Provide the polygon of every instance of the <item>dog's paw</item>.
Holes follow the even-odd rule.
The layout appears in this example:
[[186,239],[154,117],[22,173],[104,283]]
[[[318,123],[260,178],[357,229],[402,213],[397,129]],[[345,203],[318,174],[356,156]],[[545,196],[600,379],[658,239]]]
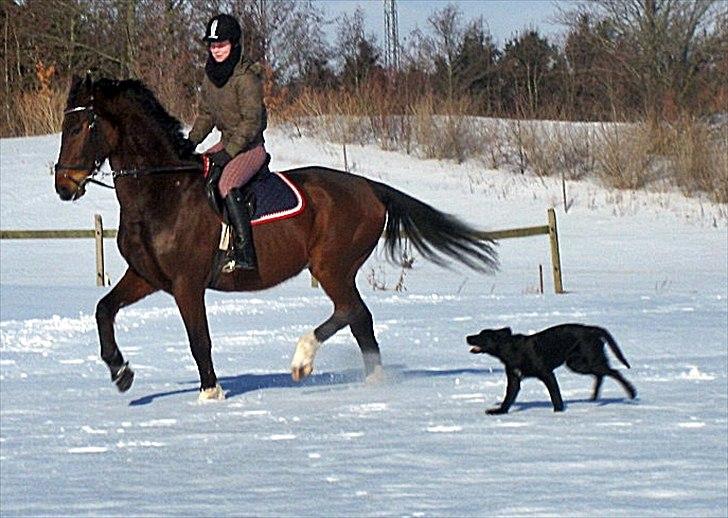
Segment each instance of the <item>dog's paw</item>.
[[508,411],[498,407],[495,408],[488,409],[484,412],[489,415],[495,415],[506,414],[507,412]]
[[555,406],[554,408],[554,412],[563,412],[565,410],[564,406]]

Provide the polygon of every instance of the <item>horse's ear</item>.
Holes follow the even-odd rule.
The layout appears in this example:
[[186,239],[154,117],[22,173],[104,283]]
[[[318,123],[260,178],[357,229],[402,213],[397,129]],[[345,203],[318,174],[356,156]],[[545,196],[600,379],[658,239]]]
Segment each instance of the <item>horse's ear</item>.
[[93,83],[92,73],[91,70],[88,70],[85,77],[84,82],[84,86],[90,89],[92,87]]
[[73,74],[71,78],[70,85],[70,89],[72,90],[78,86],[81,82],[82,81],[81,77],[75,74]]

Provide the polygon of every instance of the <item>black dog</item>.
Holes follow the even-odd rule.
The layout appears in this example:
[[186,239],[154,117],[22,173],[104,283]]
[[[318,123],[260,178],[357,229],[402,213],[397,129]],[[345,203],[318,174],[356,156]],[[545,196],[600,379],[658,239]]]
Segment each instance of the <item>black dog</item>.
[[610,367],[604,351],[604,341],[608,344],[615,356],[628,368],[630,367],[614,339],[607,330],[599,327],[576,324],[565,324],[549,328],[533,335],[512,334],[511,328],[492,330],[485,329],[478,334],[467,337],[467,342],[471,346],[470,353],[486,353],[499,359],[505,364],[507,377],[507,386],[505,398],[499,407],[487,410],[487,414],[502,414],[507,412],[515,400],[520,388],[520,380],[526,377],[536,377],[546,385],[555,411],[564,411],[564,406],[553,370],[565,363],[573,371],[584,374],[593,374],[596,378],[591,400],[597,399],[604,376],[611,376],[621,384],[632,399],[636,397],[635,388],[617,371]]

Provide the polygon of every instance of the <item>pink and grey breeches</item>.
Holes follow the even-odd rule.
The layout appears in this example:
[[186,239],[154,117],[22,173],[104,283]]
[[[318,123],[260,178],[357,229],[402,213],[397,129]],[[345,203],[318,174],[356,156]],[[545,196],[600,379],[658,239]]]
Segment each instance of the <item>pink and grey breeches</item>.
[[[219,191],[224,199],[231,189],[240,187],[249,181],[256,172],[264,165],[267,154],[263,144],[239,154],[233,158],[224,168],[218,184]],[[223,149],[222,143],[217,143],[205,152],[211,154]]]

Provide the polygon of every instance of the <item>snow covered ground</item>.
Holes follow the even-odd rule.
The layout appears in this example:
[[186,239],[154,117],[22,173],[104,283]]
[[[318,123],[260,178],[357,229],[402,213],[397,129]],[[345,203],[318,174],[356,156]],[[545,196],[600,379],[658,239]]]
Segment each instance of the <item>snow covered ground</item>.
[[[553,295],[546,236],[504,241],[499,246],[502,270],[492,278],[461,270],[444,270],[417,259],[405,279],[406,292],[373,291],[368,276],[393,288],[401,270],[373,256],[360,273],[359,287],[373,314],[387,374],[384,383],[363,383],[360,352],[348,332],[337,333],[319,352],[314,375],[300,385],[292,382],[287,370],[296,339],[329,316],[330,303],[321,291],[310,288],[307,272],[273,290],[252,294],[207,293],[215,366],[228,397],[223,403],[197,404],[197,373],[172,298],[159,293],[119,312],[116,338],[138,375],[130,392],[119,395],[99,358],[93,306],[108,289],[94,287],[94,253],[92,240],[1,241],[0,259],[0,515],[480,516],[501,515],[725,516],[728,511],[728,241],[726,208],[675,194],[614,192],[589,183],[567,185],[573,207],[564,215],[559,182],[484,170],[478,165],[424,161],[370,147],[348,147],[348,158],[356,173],[379,179],[483,228],[497,229],[546,224],[546,207],[557,206],[566,295]],[[592,380],[562,368],[556,372],[568,410],[555,415],[543,384],[528,379],[508,416],[486,416],[483,411],[501,400],[506,383],[502,367],[494,358],[470,355],[463,337],[486,327],[511,326],[515,332],[533,332],[564,321],[602,325],[613,333],[633,368],[622,372],[638,389],[638,399],[632,402],[612,380],[605,381],[600,402],[588,402]],[[108,228],[118,224],[118,207],[112,191],[92,187],[78,203],[62,203],[55,194],[49,166],[56,160],[60,138],[54,136],[0,140],[0,226],[4,229],[92,228],[92,214],[101,213]],[[342,168],[341,148],[270,131],[267,135],[274,170],[314,163]],[[111,282],[118,280],[125,266],[110,239],[105,253]],[[537,294],[539,263],[546,271],[546,294]]]

